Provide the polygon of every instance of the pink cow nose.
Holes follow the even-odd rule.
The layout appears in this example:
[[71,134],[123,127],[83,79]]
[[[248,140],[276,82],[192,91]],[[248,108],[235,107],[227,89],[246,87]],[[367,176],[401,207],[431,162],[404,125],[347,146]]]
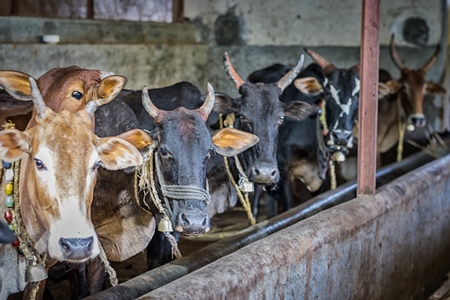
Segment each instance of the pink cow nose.
[[86,259],[90,257],[93,249],[93,238],[92,236],[88,238],[60,238],[59,243],[61,250],[65,257],[69,260],[82,260]]

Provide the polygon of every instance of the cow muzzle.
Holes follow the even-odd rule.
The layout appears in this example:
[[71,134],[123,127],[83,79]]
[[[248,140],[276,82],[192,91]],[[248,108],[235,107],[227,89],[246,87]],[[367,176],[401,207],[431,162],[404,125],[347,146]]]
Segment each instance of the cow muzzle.
[[60,248],[65,260],[70,261],[81,261],[89,259],[92,256],[94,247],[94,239],[92,236],[87,238],[59,238],[59,244]]
[[348,130],[340,130],[336,129],[331,132],[331,134],[330,138],[327,142],[328,146],[341,146],[345,147],[349,149],[353,148],[353,132]]
[[278,182],[280,176],[278,168],[276,166],[269,164],[257,164],[259,165],[254,165],[251,169],[249,179],[252,182],[259,184],[263,184],[265,185],[274,183]]
[[179,232],[185,235],[198,235],[206,233],[210,230],[210,219],[206,211],[204,211],[196,208],[192,209],[183,208],[180,212],[177,217],[176,222],[175,231]]
[[407,127],[409,131],[414,131],[415,128],[423,128],[426,124],[426,119],[424,115],[420,114],[414,114],[409,117],[408,123]]

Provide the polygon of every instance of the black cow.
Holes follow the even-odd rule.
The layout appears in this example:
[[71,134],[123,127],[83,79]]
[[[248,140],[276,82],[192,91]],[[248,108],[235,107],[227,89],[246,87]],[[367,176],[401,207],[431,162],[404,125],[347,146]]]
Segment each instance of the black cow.
[[296,77],[300,71],[303,63],[303,56],[301,57],[296,66],[291,69],[281,78],[277,82],[271,83],[258,83],[244,82],[232,66],[226,52],[224,58],[224,66],[227,74],[230,79],[235,85],[241,96],[236,99],[224,94],[220,94],[216,93],[216,101],[214,109],[217,113],[226,115],[234,113],[236,117],[233,127],[255,134],[260,138],[260,142],[254,147],[242,153],[239,158],[248,179],[256,184],[267,185],[275,183],[279,180],[279,171],[276,157],[276,153],[278,138],[278,131],[284,119],[295,120],[301,120],[317,113],[319,109],[316,105],[302,101],[280,102],[279,97],[283,92],[292,82]]
[[[326,178],[328,162],[334,152],[344,157],[353,146],[353,138],[352,131],[359,104],[359,67],[355,66],[349,69],[339,69],[310,49],[305,49],[317,63],[313,63],[301,72],[290,86],[284,92],[279,98],[284,104],[299,99],[320,105],[323,109],[323,117],[327,122],[319,122],[319,117],[307,119],[300,122],[285,122],[280,130],[280,140],[277,152],[279,166],[281,173],[280,190],[269,189],[270,193],[282,199],[284,210],[291,209],[293,201],[292,196],[293,192],[291,184],[296,179],[302,181],[309,192],[318,193],[327,188],[323,183]],[[252,82],[273,82],[285,75],[290,66],[276,64],[252,73],[248,80]],[[261,189],[254,195],[253,212],[257,215]],[[276,214],[276,207],[271,206],[268,211],[269,218]]]
[[[175,86],[167,87],[153,103],[146,89],[141,93],[135,93],[142,99],[140,109],[136,103],[127,98],[128,102],[135,104],[134,109],[139,112],[146,110],[146,114],[135,115],[130,107],[124,101],[117,99],[96,113],[95,132],[103,137],[141,127],[148,132],[147,140],[140,149],[148,162],[153,161],[155,187],[162,206],[155,205],[150,196],[151,187],[147,185],[148,191],[142,191],[136,194],[137,179],[131,170],[112,172],[100,169],[91,210],[93,222],[102,245],[109,259],[115,261],[121,261],[142,251],[149,243],[155,231],[155,227],[152,215],[159,221],[168,217],[170,225],[163,230],[166,236],[173,229],[176,234],[197,235],[210,231],[210,218],[207,206],[211,199],[212,204],[216,200],[211,198],[209,193],[210,185],[206,179],[207,171],[206,164],[216,153],[226,156],[233,156],[257,143],[258,138],[251,134],[234,129],[226,128],[211,133],[205,124],[214,104],[214,92],[210,84],[205,102],[200,97],[197,110],[189,110],[179,104],[196,97],[182,89],[187,86],[196,90],[190,83],[183,83]],[[88,268],[89,284],[88,291],[78,292],[78,297],[97,292],[102,288],[105,276],[100,270],[101,265],[97,260]],[[72,270],[74,282],[83,282],[86,278],[85,265]],[[153,246],[162,246],[157,243],[149,245],[148,254],[159,252]],[[170,101],[175,94],[181,96],[176,100]],[[160,109],[155,106],[167,107],[172,110]],[[149,257],[150,262],[154,261],[155,257]],[[123,134],[121,138],[128,139]]]

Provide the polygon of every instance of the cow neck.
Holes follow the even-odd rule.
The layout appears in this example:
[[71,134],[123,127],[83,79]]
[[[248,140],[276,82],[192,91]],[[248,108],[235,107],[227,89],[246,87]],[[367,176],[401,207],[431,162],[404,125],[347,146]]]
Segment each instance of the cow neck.
[[[4,215],[8,222],[8,227],[13,230],[17,238],[12,244],[17,250],[26,260],[28,264],[26,271],[25,280],[30,280],[35,283],[31,290],[30,298],[35,299],[40,287],[40,281],[45,280],[48,276],[45,268],[47,259],[47,254],[40,255],[40,252],[45,252],[36,250],[35,240],[36,241],[35,235],[29,236],[26,228],[33,228],[29,226],[26,226],[28,218],[22,216],[21,211],[33,211],[30,206],[24,204],[30,204],[23,200],[22,192],[27,191],[24,184],[20,185],[20,182],[26,182],[25,178],[27,163],[27,157],[13,163],[6,163],[2,161],[0,168],[0,178],[5,177],[5,192],[9,198],[5,198],[6,202],[7,210]],[[11,219],[7,216],[6,212],[10,213]],[[38,274],[35,278],[30,274]],[[31,275],[31,277],[26,276]]]
[[398,130],[399,138],[397,146],[397,156],[396,158],[397,162],[401,161],[403,156],[403,146],[404,138],[406,127],[406,113],[402,105],[402,93],[398,91],[397,96],[397,101],[398,123]]
[[[255,225],[256,221],[252,213],[250,201],[247,193],[254,191],[254,183],[249,181],[249,180],[245,173],[237,155],[234,158],[236,167],[239,173],[239,184],[235,181],[228,162],[228,158],[224,155],[224,162],[229,178],[235,189],[237,195],[247,214],[247,216],[251,225]],[[228,128],[232,128],[235,121],[235,116],[234,112],[227,115],[225,120],[223,120],[223,116],[221,113],[219,117],[220,128],[222,129],[224,126]]]

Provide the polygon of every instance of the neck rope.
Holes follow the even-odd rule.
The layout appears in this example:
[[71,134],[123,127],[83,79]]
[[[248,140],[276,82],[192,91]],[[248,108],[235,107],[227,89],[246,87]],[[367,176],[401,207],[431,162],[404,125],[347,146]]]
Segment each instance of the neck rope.
[[[172,254],[177,258],[181,258],[182,256],[178,248],[176,239],[171,233],[173,229],[170,219],[173,213],[168,198],[176,200],[190,199],[204,201],[207,206],[210,201],[209,185],[206,181],[206,189],[197,186],[189,185],[167,185],[164,180],[158,155],[156,155],[152,149],[148,157],[148,158],[140,168],[136,168],[135,173],[135,187],[134,189],[136,202],[141,206],[139,198],[139,191],[143,192],[144,196],[142,201],[146,207],[144,210],[149,211],[151,210],[150,206],[146,201],[146,195],[149,194],[152,201],[161,216],[157,226],[158,230],[163,233],[170,243],[172,247]],[[163,206],[162,201],[156,188],[156,185],[154,173],[154,163],[156,167],[156,178],[161,188],[161,192],[166,208]]]
[[[246,175],[237,155],[233,157],[234,159],[236,167],[239,173],[239,179],[238,183],[236,183],[229,167],[228,158],[224,156],[224,163],[229,177],[231,182],[235,188],[237,195],[247,214],[247,216],[251,225],[255,225],[256,221],[251,211],[251,205],[249,200],[248,193],[254,191],[254,183],[250,181]],[[223,119],[223,115],[219,115],[220,128],[227,127],[232,128],[235,121],[235,113],[231,113],[226,116],[225,122]]]

